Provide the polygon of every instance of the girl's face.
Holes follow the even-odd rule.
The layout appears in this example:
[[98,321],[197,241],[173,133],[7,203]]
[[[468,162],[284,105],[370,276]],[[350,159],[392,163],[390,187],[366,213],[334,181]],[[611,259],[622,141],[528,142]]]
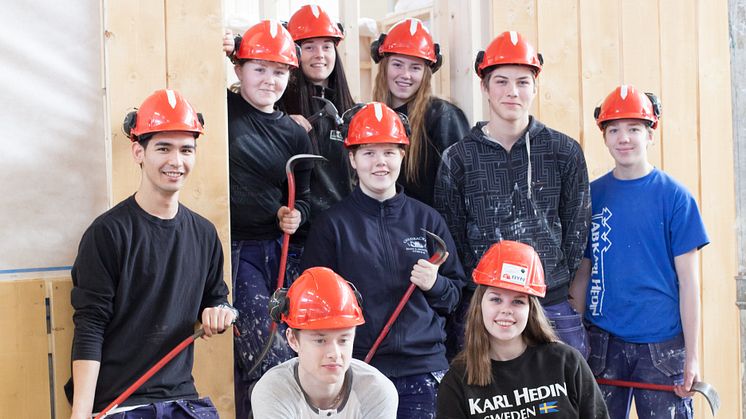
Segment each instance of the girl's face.
[[424,74],[426,63],[424,59],[405,55],[395,54],[388,57],[386,68],[386,76],[388,89],[391,93],[393,101],[393,107],[396,108],[406,103],[414,97],[421,85]]
[[332,38],[312,38],[301,42],[300,66],[303,73],[313,84],[327,86],[329,77],[334,69],[335,65],[336,54],[334,42]]
[[383,201],[392,197],[396,194],[396,181],[399,175],[404,152],[397,144],[369,144],[359,146],[355,151],[349,153],[350,160],[352,168],[356,171],[361,189],[365,194],[379,201]]
[[529,313],[529,298],[527,294],[501,288],[489,287],[486,291],[481,301],[483,321],[486,329],[490,337],[490,341],[493,346],[505,347],[515,345],[523,345],[522,334],[527,324]]
[[236,65],[234,69],[241,85],[240,90],[241,96],[254,107],[262,112],[271,113],[274,109],[274,105],[281,97],[287,86],[289,75],[289,65],[269,61],[257,60],[250,60],[241,65]]

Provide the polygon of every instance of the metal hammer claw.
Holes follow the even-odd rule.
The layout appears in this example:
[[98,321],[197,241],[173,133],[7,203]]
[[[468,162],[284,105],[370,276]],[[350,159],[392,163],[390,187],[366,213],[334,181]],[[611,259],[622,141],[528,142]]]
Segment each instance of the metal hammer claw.
[[[625,387],[652,390],[672,392],[674,391],[674,386],[668,385],[629,381],[598,378],[595,380],[600,384],[621,387]],[[715,416],[720,406],[720,401],[718,393],[713,386],[705,382],[700,381],[692,384],[691,390],[702,394],[708,403],[714,417]]]
[[323,104],[322,108],[314,114],[307,118],[308,122],[311,123],[322,117],[328,117],[334,120],[334,121],[337,126],[342,125],[343,121],[339,115],[338,111],[334,105],[331,101],[325,98],[316,96],[312,96],[312,99],[319,101]]

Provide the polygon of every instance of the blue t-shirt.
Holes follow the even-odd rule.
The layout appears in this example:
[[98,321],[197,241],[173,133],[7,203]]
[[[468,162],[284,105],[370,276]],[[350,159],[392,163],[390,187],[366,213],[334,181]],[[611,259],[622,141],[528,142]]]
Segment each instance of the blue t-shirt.
[[655,169],[646,176],[632,180],[618,180],[610,172],[591,183],[592,217],[589,245],[585,255],[593,264],[586,299],[586,319],[600,328],[631,343],[652,343],[670,339],[683,332],[679,307],[679,286],[673,258],[705,246],[709,241],[694,198],[685,187],[660,170]]

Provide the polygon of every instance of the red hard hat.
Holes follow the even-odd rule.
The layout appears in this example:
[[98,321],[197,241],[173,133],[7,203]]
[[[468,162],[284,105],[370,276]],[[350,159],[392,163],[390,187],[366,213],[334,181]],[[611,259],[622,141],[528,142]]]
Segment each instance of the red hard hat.
[[606,122],[614,120],[625,119],[639,119],[648,121],[651,128],[656,129],[661,111],[661,105],[656,96],[651,93],[644,93],[630,85],[622,85],[613,90],[605,99],[600,106],[595,108],[594,114],[597,124],[602,130]]
[[440,65],[442,61],[439,44],[434,43],[431,35],[428,30],[420,20],[415,18],[409,18],[399,22],[392,26],[387,34],[383,34],[373,44],[371,49],[373,61],[378,62],[387,54],[398,54],[421,58],[429,61],[434,73]]
[[482,78],[484,74],[484,70],[490,67],[498,65],[524,65],[532,67],[535,71],[536,76],[541,71],[543,60],[541,54],[538,54],[533,46],[525,40],[523,36],[514,31],[507,31],[498,35],[488,46],[485,51],[480,51],[477,55],[475,62],[475,70],[478,76]]
[[397,144],[408,145],[409,143],[406,127],[397,113],[383,103],[377,102],[371,102],[361,107],[350,119],[344,142],[346,147],[350,147],[368,144]]
[[305,39],[316,38],[334,38],[336,43],[345,38],[344,34],[339,26],[333,22],[327,13],[317,5],[305,5],[293,14],[288,23],[287,28],[293,39],[297,42]]
[[471,275],[475,283],[493,287],[506,289],[541,297],[545,297],[546,291],[543,268],[537,252],[529,245],[513,241],[503,240],[488,248]]
[[288,301],[287,312],[282,314],[282,319],[289,327],[297,329],[335,329],[352,327],[364,324],[364,320],[358,294],[349,283],[329,268],[321,267],[314,267],[306,270],[298,277],[289,289],[286,297]]
[[291,35],[279,22],[271,20],[264,20],[248,29],[244,34],[241,40],[240,45],[235,55],[236,59],[254,59],[275,62],[289,65],[294,67],[298,67],[298,58],[296,46]]
[[195,137],[203,132],[203,122],[202,115],[196,112],[190,103],[176,90],[166,89],[156,91],[146,98],[137,110],[127,114],[123,124],[123,129],[132,141],[138,141],[139,136],[146,134],[168,131],[181,131],[194,133]]

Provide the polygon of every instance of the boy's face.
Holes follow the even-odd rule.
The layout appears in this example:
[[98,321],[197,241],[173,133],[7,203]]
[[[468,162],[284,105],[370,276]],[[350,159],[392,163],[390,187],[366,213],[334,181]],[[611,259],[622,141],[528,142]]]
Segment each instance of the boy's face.
[[653,141],[652,134],[645,122],[637,119],[622,119],[612,121],[607,124],[604,130],[604,138],[605,144],[614,160],[617,167],[626,168],[637,168],[647,165],[647,148]]
[[368,144],[359,146],[354,152],[349,153],[350,162],[352,167],[357,173],[360,187],[365,194],[380,201],[393,197],[396,193],[396,181],[399,175],[404,154],[404,150],[396,144]]
[[482,90],[488,97],[491,119],[500,119],[506,121],[515,121],[528,120],[529,112],[536,94],[536,89],[534,72],[530,67],[518,65],[502,65],[491,71],[486,82],[482,84]]
[[424,59],[400,54],[395,54],[388,57],[386,68],[386,76],[387,86],[392,95],[394,107],[398,107],[407,102],[414,97],[421,85],[424,75],[426,63]]
[[336,53],[333,38],[313,38],[302,41],[301,46],[300,65],[304,75],[314,84],[321,85],[326,85],[329,77],[335,66]]
[[163,194],[172,194],[177,192],[181,189],[195,162],[196,141],[192,133],[186,132],[162,132],[156,134],[150,139],[144,149],[141,144],[136,142],[132,144],[132,151],[135,162],[142,166],[142,176],[141,187]]
[[257,109],[263,112],[269,113],[273,112],[274,104],[280,99],[286,88],[288,83],[290,69],[288,65],[274,62],[258,60],[250,60],[241,65],[236,65],[234,69],[241,85],[240,88],[241,96]]
[[355,327],[339,329],[303,330],[295,330],[287,329],[286,335],[289,345],[298,354],[299,366],[298,373],[303,383],[315,383],[327,385],[342,382],[352,359],[353,344],[355,333]]

